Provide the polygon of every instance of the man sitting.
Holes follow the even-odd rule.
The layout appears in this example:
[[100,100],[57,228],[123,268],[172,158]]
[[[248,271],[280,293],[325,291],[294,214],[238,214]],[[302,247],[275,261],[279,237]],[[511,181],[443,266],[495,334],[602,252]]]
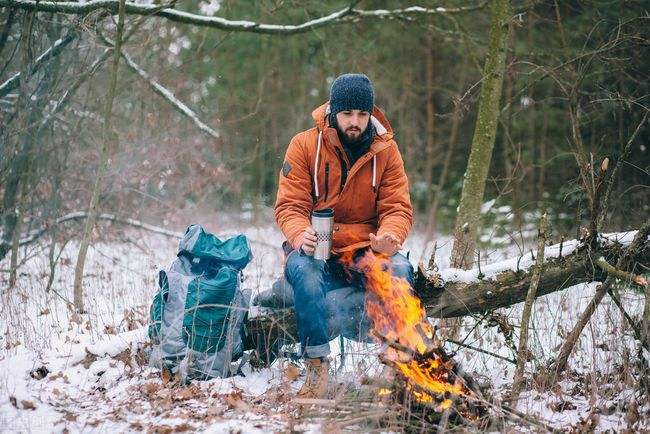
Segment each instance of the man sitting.
[[[337,288],[353,286],[363,290],[363,278],[350,270],[352,264],[342,264],[338,260],[342,252],[354,252],[352,258],[357,258],[369,248],[390,258],[393,276],[405,278],[412,284],[413,269],[407,258],[398,253],[412,225],[412,209],[404,166],[391,127],[381,110],[375,106],[373,86],[364,74],[345,74],[338,77],[331,86],[330,100],[311,112],[316,126],[294,136],[288,147],[280,175],[275,210],[276,220],[288,242],[290,252],[286,258],[285,276],[293,288],[296,317],[301,345],[307,368],[307,378],[298,396],[318,399],[326,396],[329,377],[329,349],[328,317],[325,302],[327,293]],[[334,225],[332,237],[332,256],[328,261],[317,260],[312,257],[316,243],[316,235],[310,224],[311,212],[325,208],[334,209]],[[349,314],[348,324],[339,324],[343,336],[362,335],[368,328],[368,320],[361,305],[357,315]]]

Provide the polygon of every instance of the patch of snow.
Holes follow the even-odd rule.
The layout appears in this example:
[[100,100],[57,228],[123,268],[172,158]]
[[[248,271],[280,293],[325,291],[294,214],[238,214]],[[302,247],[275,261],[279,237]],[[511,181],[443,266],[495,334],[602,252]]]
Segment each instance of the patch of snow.
[[482,204],[481,207],[480,213],[483,214],[485,214],[491,210],[496,201],[496,199],[493,199],[489,201]]
[[[287,359],[278,359],[270,368],[256,369],[244,364],[243,376],[192,383],[197,395],[187,398],[174,395],[191,389],[166,388],[158,372],[127,357],[146,345],[148,307],[155,292],[157,270],[167,267],[176,254],[177,240],[145,232],[126,233],[131,243],[97,243],[89,250],[84,287],[88,314],[74,315],[62,298],[71,299],[77,244],[68,243],[57,267],[53,293],[43,291],[49,271],[46,243],[35,244],[23,266],[16,289],[0,292],[0,409],[0,425],[5,431],[38,432],[64,431],[117,432],[174,427],[213,432],[274,432],[290,430],[290,398],[300,386],[304,375],[291,382],[286,379]],[[634,397],[633,390],[622,381],[607,380],[619,376],[636,350],[636,343],[615,305],[607,296],[601,303],[577,343],[569,364],[571,379],[558,384],[552,392],[525,391],[516,408],[558,428],[570,429],[600,408],[610,409],[600,414],[596,431],[629,429],[624,404]],[[532,314],[529,347],[535,358],[526,367],[527,376],[541,372],[592,297],[597,283],[577,285],[537,299]],[[245,271],[245,285],[255,293],[268,288],[282,272],[283,255],[280,247],[283,237],[273,224],[255,226],[236,217],[232,220],[199,222],[222,238],[243,232],[251,242],[254,258]],[[337,338],[331,344],[335,380],[358,388],[363,377],[377,377],[383,366],[378,359],[380,346],[344,340],[344,349]],[[487,384],[496,398],[506,396],[513,378],[514,365],[491,356],[447,343],[450,352],[457,351],[455,359],[476,380]],[[466,318],[460,332],[466,343],[511,358],[513,352],[501,333],[492,327],[474,327],[474,319]],[[494,264],[480,266],[487,279],[507,269],[524,269],[534,264],[530,254],[515,254],[520,247],[512,246],[486,253]],[[436,258],[446,281],[474,282],[479,271],[448,268],[452,242],[449,236],[438,236]],[[412,263],[430,255],[433,245],[414,232],[403,247]],[[643,311],[643,296],[636,293],[621,291],[622,302],[631,315],[640,316]],[[291,425],[295,431],[320,432],[325,421],[304,417]],[[499,310],[514,327],[516,340],[522,304]],[[629,243],[635,232],[602,235],[607,242]],[[46,378],[40,380],[30,377],[30,370],[44,366],[50,371]],[[563,242],[562,255],[568,255],[579,246],[577,241]],[[546,247],[546,258],[559,257],[559,244]],[[640,432],[650,428],[648,421],[641,419],[632,429]],[[558,410],[556,406],[560,399],[570,402],[572,409]],[[25,409],[22,401],[34,404],[35,410]],[[641,415],[649,408],[640,406]],[[600,387],[591,389],[595,380]]]

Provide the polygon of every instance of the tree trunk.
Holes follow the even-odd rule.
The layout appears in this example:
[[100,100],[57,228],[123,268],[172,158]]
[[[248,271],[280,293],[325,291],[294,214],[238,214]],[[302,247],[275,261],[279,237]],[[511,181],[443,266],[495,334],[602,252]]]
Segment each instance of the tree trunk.
[[648,348],[650,347],[650,284],[645,285],[645,302],[643,311],[642,328],[642,337],[645,341],[645,347]]
[[9,288],[13,288],[15,286],[17,279],[18,265],[19,243],[20,239],[21,213],[20,208],[18,205],[15,212],[16,218],[16,223],[14,229],[14,233],[12,238],[11,247],[10,265],[9,284]]
[[464,177],[464,181],[454,233],[454,243],[452,251],[452,264],[457,267],[462,266],[467,267],[474,252],[481,207],[496,134],[499,109],[509,35],[509,22],[511,15],[509,0],[493,0],[492,5],[492,13],[489,45],[483,73],[484,79],[482,85],[477,119],[468,164]]
[[[436,231],[437,227],[437,213],[443,194],[443,189],[445,185],[451,163],[451,159],[455,149],[460,125],[462,118],[459,107],[456,109],[452,118],[452,124],[443,164],[437,183],[434,189],[434,194],[433,203],[430,205],[426,229],[424,238],[425,242],[429,242],[431,238]],[[462,95],[466,82],[468,68],[461,68],[460,76],[459,80],[458,97]],[[424,257],[424,250],[421,256]],[[426,243],[424,248],[426,251]]]
[[8,11],[6,20],[1,33],[0,34],[0,56],[4,48],[8,39],[9,34],[16,14],[16,8],[9,8]]
[[432,197],[436,193],[433,188],[433,178],[435,147],[435,114],[434,94],[433,90],[434,86],[434,46],[433,32],[430,28],[426,33],[426,44],[424,52],[425,58],[425,76],[426,122],[426,155],[424,171],[424,177],[427,190],[426,204],[430,205],[432,201]]
[[99,166],[89,207],[89,216],[86,222],[80,245],[75,271],[74,288],[74,307],[79,312],[84,312],[82,282],[87,252],[98,211],[99,196],[102,188],[103,180],[109,164],[109,156],[119,145],[117,136],[112,127],[112,107],[116,89],[124,23],[124,16],[125,0],[120,0],[117,28],[113,57],[113,62],[109,82],[108,92],[104,115],[104,123],[102,139],[102,146]]
[[546,176],[546,153],[548,133],[549,116],[547,110],[543,110],[543,118],[542,131],[539,143],[540,143],[538,160],[538,170],[536,195],[538,203],[542,203],[544,199]]
[[6,183],[4,187],[3,206],[4,214],[3,237],[0,241],[0,260],[2,260],[11,249],[17,228],[19,215],[19,195],[22,181],[32,156],[32,142],[30,123],[30,109],[32,102],[29,96],[34,94],[34,80],[30,78],[28,72],[32,69],[33,55],[31,47],[33,12],[25,12],[21,21],[21,36],[19,41],[21,54],[21,72],[26,78],[20,81],[18,100],[16,105],[17,117],[18,142],[15,155],[11,157]]

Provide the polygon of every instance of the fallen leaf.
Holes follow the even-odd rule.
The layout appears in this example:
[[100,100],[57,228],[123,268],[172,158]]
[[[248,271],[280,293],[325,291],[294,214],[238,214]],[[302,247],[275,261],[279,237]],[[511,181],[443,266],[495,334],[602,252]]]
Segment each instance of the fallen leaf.
[[172,428],[172,432],[184,432],[192,430],[194,430],[194,428],[190,425],[187,423],[182,423],[178,425],[177,425]]
[[143,387],[146,394],[152,396],[150,395],[155,395],[158,390],[160,386],[157,383],[153,382],[146,382]]
[[195,397],[196,393],[189,387],[185,387],[177,390],[173,397],[174,400],[179,401],[187,400]]
[[115,360],[122,361],[126,366],[130,366],[131,360],[131,352],[129,347],[121,352],[112,357]]
[[23,409],[28,410],[35,410],[36,408],[32,401],[25,400],[21,400],[21,404]]
[[575,410],[576,406],[571,402],[567,400],[560,400],[556,402],[549,405],[549,406],[553,411],[558,412],[562,412],[568,410]]
[[290,362],[285,370],[285,374],[288,381],[291,382],[298,378],[300,374],[300,370],[295,364],[291,363]]
[[76,312],[71,315],[70,320],[71,323],[75,323],[79,325],[81,325],[83,321],[82,316],[77,313]]
[[168,384],[172,379],[172,374],[169,370],[165,369],[163,369],[161,373],[163,384]]
[[250,410],[250,406],[242,400],[242,396],[241,393],[233,393],[225,396],[226,403],[227,403],[229,408],[232,409],[243,412],[246,412]]
[[89,369],[92,364],[98,359],[97,355],[96,355],[92,353],[86,348],[85,349],[86,355],[83,360],[82,363],[85,369]]

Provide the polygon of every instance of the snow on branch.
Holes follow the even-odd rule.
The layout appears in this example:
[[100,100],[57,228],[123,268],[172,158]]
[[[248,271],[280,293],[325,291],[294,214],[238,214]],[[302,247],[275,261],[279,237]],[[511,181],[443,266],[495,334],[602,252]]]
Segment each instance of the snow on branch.
[[[97,220],[104,220],[112,222],[125,224],[159,234],[180,239],[183,237],[183,233],[168,230],[163,228],[145,223],[141,221],[129,218],[122,218],[114,215],[105,213],[97,216]],[[53,223],[32,231],[25,237],[20,239],[19,245],[22,246],[33,242],[48,231],[50,227],[70,221],[81,220],[85,220],[88,216],[88,212],[82,211],[77,211],[65,215],[56,219]]]
[[133,70],[135,73],[149,84],[155,93],[159,95],[167,101],[178,111],[189,118],[200,130],[214,138],[219,138],[219,134],[205,123],[186,105],[181,101],[177,99],[173,93],[155,80],[144,70],[137,64],[132,59],[126,52],[122,51],[121,54],[129,68]]
[[[298,24],[268,24],[242,20],[230,20],[222,17],[208,16],[167,8],[162,9],[156,4],[139,4],[132,2],[126,2],[126,13],[130,15],[153,15],[160,16],[175,22],[230,31],[241,31],[268,34],[282,34],[286,35],[306,32],[326,25],[340,23],[358,19],[381,19],[404,18],[419,15],[454,14],[467,12],[483,8],[488,3],[484,0],[475,5],[450,8],[443,7],[429,8],[417,6],[399,9],[385,10],[362,10],[349,6],[340,10],[324,16]],[[86,2],[64,1],[10,0],[0,0],[0,7],[12,7],[26,10],[84,15],[99,9],[107,10],[113,13],[117,13],[119,0],[90,0]]]
[[[64,37],[59,39],[36,59],[29,72],[32,75],[37,72],[40,67],[46,62],[52,58],[57,56],[67,45],[75,39],[77,35],[76,32],[70,32]],[[21,73],[18,72],[0,85],[0,98],[4,97],[19,86]]]

